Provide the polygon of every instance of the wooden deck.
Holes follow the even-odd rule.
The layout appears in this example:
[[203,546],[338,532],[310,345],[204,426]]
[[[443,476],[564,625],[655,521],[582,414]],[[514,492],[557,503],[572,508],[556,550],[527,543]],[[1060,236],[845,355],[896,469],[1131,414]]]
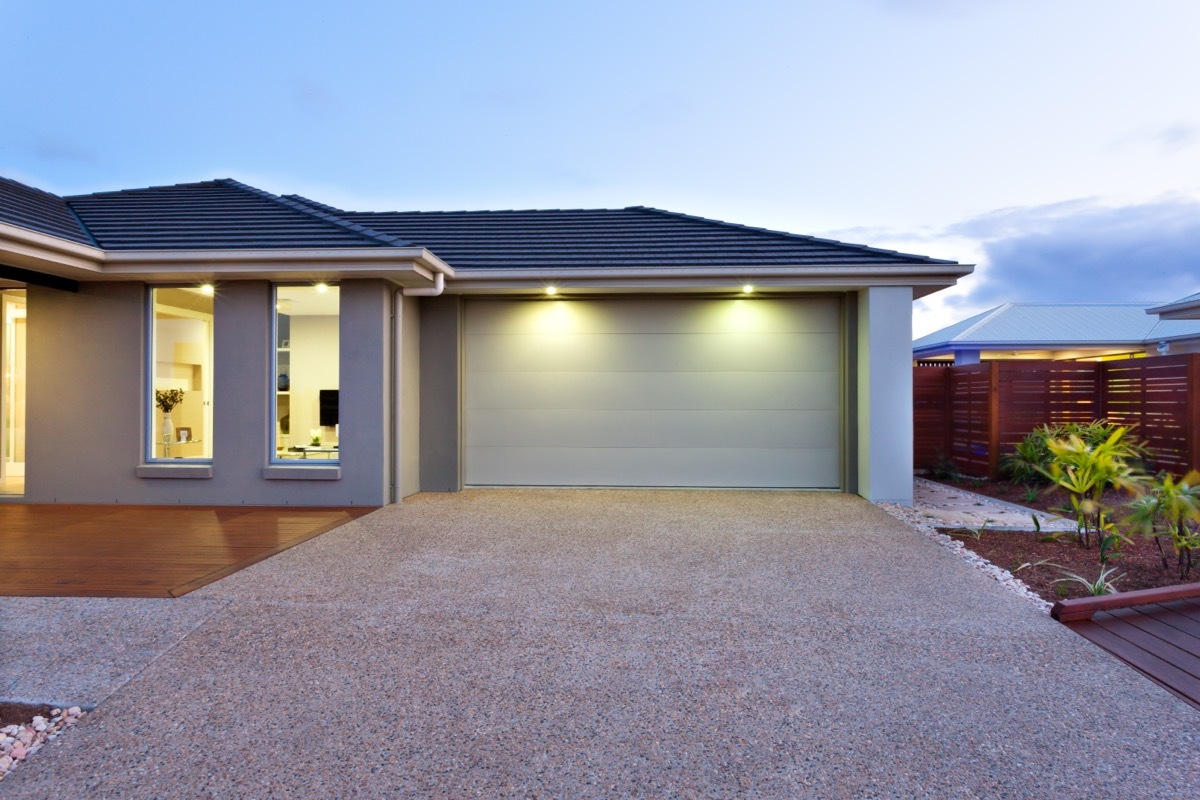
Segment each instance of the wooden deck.
[[1073,601],[1063,601],[1055,606],[1054,615],[1070,628],[1149,677],[1194,706],[1200,709],[1200,583]]
[[375,510],[360,508],[125,506],[117,505],[89,506],[0,504],[0,596],[177,597]]

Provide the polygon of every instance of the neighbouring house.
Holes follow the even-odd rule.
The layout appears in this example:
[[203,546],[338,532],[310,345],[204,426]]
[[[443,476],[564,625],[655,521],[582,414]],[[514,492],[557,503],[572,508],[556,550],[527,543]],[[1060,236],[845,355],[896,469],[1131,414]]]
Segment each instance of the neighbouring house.
[[1166,304],[1148,308],[1146,313],[1156,315],[1161,320],[1167,321],[1174,320],[1195,320],[1200,319],[1200,292]]
[[[1200,352],[1200,323],[1179,315],[1160,315],[1159,320],[1149,316],[1156,304],[1138,303],[1007,303],[917,339],[912,343],[912,357],[918,364],[931,365],[945,364],[968,365],[985,361],[1018,359],[1068,361],[1101,360]],[[1176,303],[1161,308],[1173,309]]]
[[63,197],[0,178],[0,299],[3,303],[0,490],[9,501],[39,503],[382,505],[419,491],[455,491],[467,486],[737,487],[842,490],[876,500],[911,502],[912,446],[911,300],[953,285],[971,266],[647,208],[470,212],[356,213],[223,180]]

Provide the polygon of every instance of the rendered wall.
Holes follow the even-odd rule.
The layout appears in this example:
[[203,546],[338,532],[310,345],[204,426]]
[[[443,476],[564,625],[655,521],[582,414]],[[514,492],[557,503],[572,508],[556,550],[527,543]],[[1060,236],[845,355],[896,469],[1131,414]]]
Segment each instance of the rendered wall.
[[453,492],[461,489],[460,439],[462,302],[458,296],[445,295],[422,299],[420,316],[420,486],[423,491]]
[[[28,404],[39,412],[30,417],[27,435],[28,455],[25,502],[240,505],[381,505],[387,502],[391,434],[389,427],[391,290],[381,281],[349,281],[341,284],[340,478],[335,480],[268,479],[269,405],[275,391],[270,373],[270,285],[264,281],[221,283],[214,299],[213,460],[209,477],[137,477],[139,466],[145,464],[145,285],[138,283],[84,283],[77,294],[36,287],[29,287],[29,349]],[[330,467],[319,467],[308,475],[330,474]],[[177,472],[196,474],[197,470],[186,468]]]
[[420,302],[417,297],[399,297],[398,302],[401,366],[397,373],[401,376],[399,391],[400,397],[401,459],[399,480],[399,497],[405,497],[420,491],[420,445]]
[[911,334],[912,287],[873,287],[858,291],[857,378],[857,433],[858,493],[872,502],[893,502],[911,506],[913,498],[913,404]]

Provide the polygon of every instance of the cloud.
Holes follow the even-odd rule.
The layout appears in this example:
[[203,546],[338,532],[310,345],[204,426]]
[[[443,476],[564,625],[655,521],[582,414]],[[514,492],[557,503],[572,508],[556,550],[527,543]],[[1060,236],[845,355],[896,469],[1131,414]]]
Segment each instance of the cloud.
[[37,134],[29,144],[29,149],[36,157],[45,161],[92,163],[98,161],[95,152],[78,141],[44,134]]
[[985,257],[977,276],[956,300],[956,304],[976,307],[1018,301],[1100,302],[1107,301],[1166,301],[1195,291],[1200,285],[1200,200],[1180,199],[1119,207],[1104,206],[1090,200],[1001,210],[951,226],[945,233],[980,240]]
[[290,83],[292,101],[295,108],[302,112],[314,117],[323,117],[340,111],[341,105],[339,98],[321,83],[304,77],[293,77]]
[[1128,148],[1147,145],[1165,153],[1174,153],[1188,148],[1200,141],[1200,127],[1188,121],[1180,120],[1171,124],[1154,128],[1143,128],[1115,139],[1111,145],[1114,149],[1123,150]]

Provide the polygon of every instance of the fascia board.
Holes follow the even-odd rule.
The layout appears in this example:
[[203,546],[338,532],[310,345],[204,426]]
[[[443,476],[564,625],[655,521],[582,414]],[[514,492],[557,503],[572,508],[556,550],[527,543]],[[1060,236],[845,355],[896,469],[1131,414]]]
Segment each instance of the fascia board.
[[7,223],[0,222],[0,258],[13,266],[26,267],[74,279],[86,279],[88,273],[101,271],[105,253],[101,249]]
[[910,269],[882,271],[877,267],[852,270],[833,268],[776,268],[657,268],[524,270],[458,269],[455,282],[446,286],[447,293],[464,294],[499,292],[521,293],[540,290],[550,282],[567,289],[621,291],[724,290],[748,281],[761,288],[837,291],[850,291],[869,286],[911,286],[916,298],[954,285],[959,275],[969,273],[970,267],[948,274],[944,268],[915,272]]
[[1189,320],[1200,319],[1200,300],[1194,300],[1184,303],[1175,303],[1146,309],[1148,314],[1158,316],[1160,320]]
[[635,278],[652,278],[665,276],[710,278],[717,277],[806,277],[827,278],[831,277],[865,279],[875,277],[954,280],[971,273],[975,265],[906,265],[884,266],[879,265],[767,266],[738,266],[688,267],[667,267],[649,266],[614,268],[566,268],[548,269],[514,268],[457,269],[459,279],[545,280],[550,279],[559,280],[620,277]]
[[0,222],[0,262],[75,280],[99,281],[135,278],[142,280],[171,280],[207,278],[284,280],[382,278],[404,285],[429,286],[438,271],[453,277],[455,271],[426,248],[344,248],[311,249],[107,251]]
[[1146,344],[1145,340],[1133,340],[1036,341],[991,341],[969,342],[957,341],[951,344],[952,348],[958,350],[1047,350],[1125,347],[1139,347]]

